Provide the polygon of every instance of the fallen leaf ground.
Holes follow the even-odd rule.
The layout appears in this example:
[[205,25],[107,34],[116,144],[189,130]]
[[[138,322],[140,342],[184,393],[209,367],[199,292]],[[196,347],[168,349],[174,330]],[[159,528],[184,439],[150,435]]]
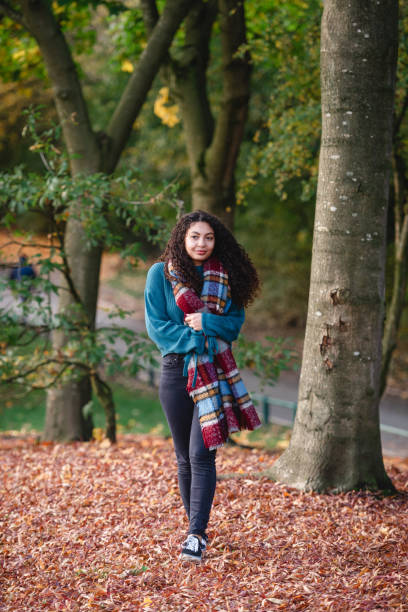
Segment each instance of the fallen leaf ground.
[[[408,466],[387,464],[388,471],[401,494],[382,499],[368,493],[333,495],[304,494],[267,480],[246,477],[218,482],[209,531],[210,545],[204,562],[198,566],[179,562],[178,556],[180,544],[186,532],[186,523],[177,489],[175,464],[171,442],[158,438],[123,436],[115,448],[96,443],[64,445],[36,444],[34,440],[0,439],[1,468],[0,503],[1,564],[0,589],[0,610],[20,611],[24,610],[197,611],[328,610],[332,611],[407,610],[408,580]],[[275,457],[262,451],[228,447],[218,452],[218,473],[255,471],[267,466]]]

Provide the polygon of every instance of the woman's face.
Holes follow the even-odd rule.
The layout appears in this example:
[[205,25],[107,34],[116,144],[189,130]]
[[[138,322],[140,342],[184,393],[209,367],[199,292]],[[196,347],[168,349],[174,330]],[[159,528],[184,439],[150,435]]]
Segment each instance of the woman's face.
[[190,225],[185,236],[185,247],[188,255],[193,261],[195,265],[200,265],[211,256],[215,246],[215,238],[214,231],[210,225],[206,222],[195,222]]

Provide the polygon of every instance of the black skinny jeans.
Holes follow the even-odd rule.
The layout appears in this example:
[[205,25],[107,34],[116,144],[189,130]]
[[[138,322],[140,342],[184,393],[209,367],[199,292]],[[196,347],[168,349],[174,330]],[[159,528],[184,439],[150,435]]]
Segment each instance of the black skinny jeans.
[[189,534],[205,535],[215,491],[216,481],[216,469],[215,465],[216,451],[209,451],[204,445],[198,415],[198,409],[194,404],[186,390],[187,378],[183,376],[183,368],[184,364],[182,355],[168,354],[163,359],[159,389],[159,398],[168,422],[173,439],[178,467],[178,479],[180,492],[189,522]]

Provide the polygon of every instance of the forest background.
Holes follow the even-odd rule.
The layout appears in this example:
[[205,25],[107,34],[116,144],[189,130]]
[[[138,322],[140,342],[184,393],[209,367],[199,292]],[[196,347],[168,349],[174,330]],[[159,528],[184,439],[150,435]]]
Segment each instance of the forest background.
[[[89,283],[78,272],[97,261],[100,246],[135,257],[140,249],[151,262],[160,249],[146,238],[164,238],[176,215],[205,196],[210,210],[218,209],[251,254],[263,278],[263,293],[248,313],[248,330],[261,339],[269,331],[304,339],[320,134],[319,39],[322,2],[247,2],[246,43],[242,35],[240,3],[227,0],[197,2],[168,52],[172,37],[193,3],[179,0],[158,1],[159,15],[176,18],[160,55],[165,67],[151,85],[139,89],[138,107],[126,115],[130,135],[113,176],[112,157],[118,158],[117,135],[123,114],[113,109],[128,109],[133,97],[120,97],[141,76],[140,61],[152,46],[157,18],[152,1],[90,3],[38,0],[0,3],[0,36],[2,127],[1,213],[18,244],[28,237],[14,230],[31,230],[34,240],[49,238],[43,212],[52,213],[57,244],[63,229],[72,236],[66,246],[76,275],[71,275],[62,247],[54,261],[40,260],[38,287],[53,292],[51,272],[61,271],[72,293],[55,319],[63,342],[41,352],[36,344],[50,329],[33,319],[29,304],[39,300],[37,311],[49,312],[41,294],[20,293],[19,316],[2,312],[0,355],[5,380],[52,385],[79,361],[103,395],[107,389],[97,376],[100,363],[121,369],[121,356],[109,355],[96,340],[102,330],[93,328],[92,302],[83,318],[82,295],[88,296]],[[307,450],[314,464],[307,463],[292,444],[283,455],[263,449],[228,447],[220,455],[218,484],[206,563],[188,570],[174,562],[184,524],[169,440],[150,436],[121,436],[117,444],[95,437],[92,443],[57,444],[34,436],[2,436],[2,546],[5,557],[2,594],[4,609],[134,609],[199,610],[404,609],[407,593],[406,462],[385,460],[388,476],[383,469],[378,428],[378,389],[364,382],[371,369],[356,348],[380,361],[379,324],[373,333],[357,334],[360,345],[353,347],[354,320],[369,325],[383,314],[382,304],[366,299],[382,293],[382,276],[370,276],[381,254],[375,240],[359,245],[361,232],[369,232],[384,190],[369,197],[349,243],[368,252],[370,258],[348,303],[341,291],[326,291],[321,301],[344,338],[341,344],[352,374],[333,378],[329,329],[313,341],[319,372],[312,372],[311,402],[300,402],[293,435],[306,447],[302,426],[315,438]],[[322,31],[330,48],[322,65],[326,84],[351,83],[348,76],[367,59],[378,78],[367,95],[375,110],[386,96],[387,144],[390,140],[391,86],[383,87],[387,69],[392,76],[396,44],[397,3],[325,0],[326,21]],[[393,140],[393,167],[388,224],[387,307],[396,295],[397,311],[406,303],[407,212],[406,203],[407,110],[406,7],[400,2],[400,46]],[[49,127],[58,122],[43,61],[52,69],[61,56],[44,41],[51,30],[54,43],[62,30],[74,57],[51,71],[58,113],[65,114],[78,71],[86,101],[90,122],[72,113],[55,131]],[[340,136],[336,146],[346,148],[349,135],[354,156],[377,133],[378,155],[384,163],[379,111],[365,124],[359,103],[359,81],[350,96],[358,125]],[[407,309],[398,322],[398,352],[394,352],[393,377],[402,384],[406,369]],[[228,180],[213,202],[207,178],[217,181],[215,159],[227,151]],[[83,390],[66,380],[62,391],[51,399],[49,409],[76,403]],[[290,486],[282,459],[287,456],[293,467],[302,469],[306,480]],[[143,265],[126,270],[129,294],[143,283]],[[224,58],[232,53],[226,40],[238,45],[233,54],[236,75],[226,72]],[[78,141],[106,157],[99,166],[98,155],[77,155]],[[356,184],[353,196],[360,203],[372,187],[365,176],[362,194]],[[327,249],[328,263],[355,262]],[[203,151],[194,170],[194,134]],[[348,11],[366,25],[355,30],[357,19],[336,19]],[[25,107],[42,104],[41,113],[22,114]],[[79,248],[84,237],[91,243],[91,257]],[[356,36],[358,52],[349,53],[350,36]],[[326,70],[337,52],[336,75]],[[70,151],[71,176],[60,130]],[[234,136],[234,147],[225,147],[224,135]],[[191,63],[194,47],[204,63]],[[276,483],[270,466],[285,476]],[[42,56],[26,26],[42,44]],[[368,173],[376,165],[371,146]],[[212,12],[215,5],[222,7],[219,21]],[[61,76],[73,86],[69,91],[61,86]],[[358,178],[346,172],[349,188]],[[323,135],[332,122],[323,116]],[[234,116],[233,126],[217,119]],[[1,235],[10,250],[10,232]],[[79,138],[78,126],[85,126],[85,138]],[[338,35],[328,40],[332,23]],[[154,79],[151,63],[143,68]],[[44,374],[37,366],[46,356]],[[361,91],[371,83],[364,76]],[[238,90],[238,101],[227,94]],[[390,62],[378,62],[379,52]],[[384,182],[388,172],[376,173]],[[374,338],[377,353],[368,345]],[[363,300],[354,299],[361,288]]]
[[[251,77],[248,118],[245,123],[230,200],[225,209],[232,207],[234,231],[249,252],[262,277],[263,293],[249,311],[247,328],[254,337],[262,337],[270,333],[295,336],[301,344],[306,318],[320,132],[319,48],[321,3],[296,1],[289,4],[269,1],[248,4],[246,8],[246,45],[240,45],[240,55],[248,54]],[[51,5],[59,24],[68,38],[80,77],[95,132],[101,131],[113,113],[119,92],[123,90],[135,66],[134,60],[146,46],[146,29],[136,3],[55,3]],[[192,199],[192,178],[183,130],[183,109],[177,99],[177,79],[167,67],[159,73],[135,122],[126,148],[116,170],[117,176],[130,171],[141,178],[146,192],[161,194],[164,185],[176,184],[178,200],[187,210]],[[49,83],[37,44],[18,23],[5,17],[0,30],[2,62],[0,145],[0,161],[4,169],[11,169],[22,163],[35,172],[45,172],[35,144],[20,137],[27,119],[22,110],[30,106],[43,105],[41,121],[45,127],[56,120]],[[405,193],[406,120],[406,8],[401,5],[400,50],[397,84],[394,184],[399,181]],[[223,105],[222,58],[219,23],[215,21],[209,48],[209,62],[206,68],[206,90],[213,115],[220,114]],[[397,349],[394,354],[389,384],[402,388],[407,361],[407,311],[405,307],[399,328]],[[391,204],[388,224],[387,301],[391,301],[395,271],[395,207]],[[40,217],[26,214],[19,217],[21,226],[34,232],[44,232]],[[174,40],[175,56],[184,48],[186,34],[181,30]],[[142,248],[151,261],[160,250],[145,241]],[[164,207],[161,212],[171,224],[176,212]],[[394,203],[396,190],[390,186]]]

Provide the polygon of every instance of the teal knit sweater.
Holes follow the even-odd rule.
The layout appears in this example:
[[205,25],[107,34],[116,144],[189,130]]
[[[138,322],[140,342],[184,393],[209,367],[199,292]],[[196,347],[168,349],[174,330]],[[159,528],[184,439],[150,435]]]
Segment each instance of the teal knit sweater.
[[[228,312],[222,315],[218,315],[210,313],[203,313],[202,318],[203,331],[197,332],[184,324],[184,313],[176,304],[171,285],[164,275],[164,262],[157,262],[149,269],[146,281],[145,292],[145,321],[148,335],[157,346],[163,356],[169,353],[187,354],[193,351],[201,355],[204,351],[205,338],[213,336],[221,338],[231,344],[238,336],[245,318],[244,309],[238,309],[232,304]],[[202,272],[202,265],[198,268]]]

